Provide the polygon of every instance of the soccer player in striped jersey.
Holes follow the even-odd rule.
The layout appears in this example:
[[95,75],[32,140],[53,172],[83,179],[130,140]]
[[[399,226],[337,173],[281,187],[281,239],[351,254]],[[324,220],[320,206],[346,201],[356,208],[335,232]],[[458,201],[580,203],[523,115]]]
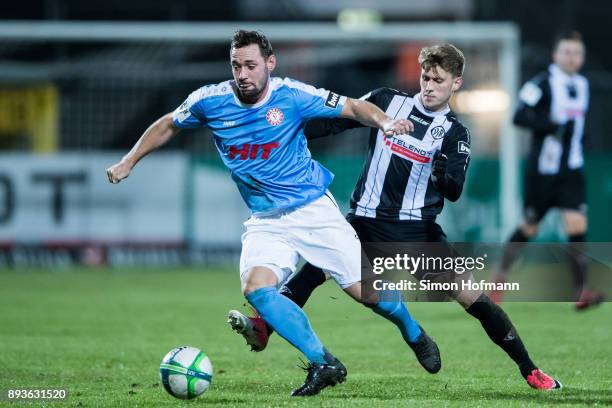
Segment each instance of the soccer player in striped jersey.
[[397,326],[406,342],[424,339],[422,347],[434,364],[431,369],[439,369],[439,351],[433,340],[425,336],[419,325],[410,315],[400,296],[394,298],[373,296],[366,299],[361,293],[360,243],[354,230],[344,218],[327,188],[334,175],[311,157],[303,131],[306,120],[313,118],[350,118],[381,129],[389,137],[407,133],[413,129],[411,122],[403,118],[393,119],[369,102],[352,99],[287,78],[269,77],[277,63],[269,40],[259,32],[239,30],[235,33],[230,48],[230,61],[234,79],[200,88],[194,92],[175,111],[160,118],[147,129],[133,148],[121,161],[106,170],[110,183],[117,183],[126,178],[140,159],[185,128],[209,127],[213,132],[216,147],[252,214],[245,224],[239,273],[244,297],[275,331],[306,356],[308,373],[304,384],[292,392],[293,397],[315,395],[324,388],[344,381],[348,372],[343,364],[327,351],[313,330],[304,311],[289,298],[281,295],[277,289],[294,271],[300,257],[327,271],[345,292]]
[[[514,124],[532,130],[531,150],[526,162],[524,185],[524,220],[521,226],[515,230],[505,246],[499,271],[491,280],[504,283],[508,273],[524,245],[538,233],[539,223],[551,207],[556,207],[560,209],[569,243],[568,253],[574,280],[575,310],[583,310],[603,302],[604,294],[586,289],[588,259],[584,247],[587,230],[587,214],[586,189],[583,168],[584,163],[583,148],[585,121],[589,100],[589,81],[579,73],[585,58],[585,46],[579,33],[571,32],[558,37],[554,45],[553,62],[547,70],[524,84],[519,94],[520,101],[514,116]],[[491,298],[498,303],[502,301],[503,291],[492,291]]]
[[[377,105],[391,117],[408,119],[414,123],[414,131],[407,135],[386,136],[377,129],[372,129],[366,162],[351,198],[350,210],[347,219],[354,228],[362,242],[436,242],[448,245],[445,234],[435,220],[443,208],[444,200],[456,201],[461,194],[470,157],[470,133],[450,109],[448,104],[451,97],[461,86],[465,61],[462,52],[450,43],[422,48],[419,57],[421,68],[420,93],[413,96],[393,89],[383,88],[368,93],[364,99]],[[490,339],[507,353],[518,366],[520,373],[532,388],[550,390],[562,388],[559,382],[539,369],[532,361],[514,326],[504,311],[479,290],[459,290],[451,294],[470,315],[478,319]],[[303,306],[315,288],[325,282],[326,276],[320,268],[307,264],[288,282],[282,292],[297,304]],[[243,335],[254,350],[259,351],[265,347],[270,330],[258,316],[248,317],[237,311],[230,311],[230,324]],[[312,138],[335,134],[361,125],[352,119],[311,120],[305,129],[307,137]],[[416,278],[423,278],[417,271]]]

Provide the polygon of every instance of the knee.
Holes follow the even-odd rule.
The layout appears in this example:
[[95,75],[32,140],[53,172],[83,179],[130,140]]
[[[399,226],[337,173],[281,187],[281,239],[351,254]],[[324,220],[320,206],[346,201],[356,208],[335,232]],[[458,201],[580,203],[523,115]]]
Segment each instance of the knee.
[[379,302],[379,295],[377,291],[373,290],[362,290],[362,282],[357,282],[343,289],[346,293],[352,298],[356,301],[369,308],[375,307]]
[[394,290],[385,290],[383,291],[373,291],[369,293],[363,293],[362,297],[360,301],[364,306],[372,309],[377,308],[391,308],[391,311],[395,309],[399,303],[403,303],[403,300],[401,292]]
[[358,301],[364,306],[371,309],[377,306],[379,302],[378,296],[367,296],[369,297],[359,299]]
[[262,287],[258,280],[256,279],[249,273],[243,281],[242,279],[241,286],[242,293],[245,297],[246,296],[253,292]]
[[482,293],[483,292],[467,290],[462,290],[455,297],[455,299],[464,309],[468,309],[471,305],[475,303]]
[[242,295],[247,296],[253,292],[263,287],[264,286],[260,286],[255,283],[247,282],[246,282],[242,284]]
[[246,296],[255,291],[259,289],[267,287],[276,286],[278,282],[278,279],[272,270],[264,267],[255,267],[248,271],[242,281],[242,292],[244,296]]

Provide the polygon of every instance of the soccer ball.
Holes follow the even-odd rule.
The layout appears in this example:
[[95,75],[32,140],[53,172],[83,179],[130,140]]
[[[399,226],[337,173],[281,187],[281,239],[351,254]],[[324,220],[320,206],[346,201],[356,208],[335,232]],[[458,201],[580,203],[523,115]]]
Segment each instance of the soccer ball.
[[166,391],[171,395],[180,399],[193,399],[205,392],[209,387],[212,380],[212,375],[213,371],[211,362],[204,352],[196,348],[187,346],[183,346],[174,349],[165,355],[160,364],[160,374],[162,383]]

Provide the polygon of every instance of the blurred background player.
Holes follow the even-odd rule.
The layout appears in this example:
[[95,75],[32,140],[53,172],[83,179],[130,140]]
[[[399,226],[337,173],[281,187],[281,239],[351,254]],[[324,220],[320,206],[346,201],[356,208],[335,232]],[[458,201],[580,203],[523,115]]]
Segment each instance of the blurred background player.
[[[548,69],[525,83],[519,94],[520,101],[514,116],[514,124],[532,130],[531,150],[526,162],[524,182],[524,219],[522,225],[516,229],[505,246],[500,267],[492,279],[497,282],[505,282],[508,274],[522,247],[537,234],[540,222],[550,208],[560,208],[565,231],[570,244],[567,251],[574,277],[575,307],[579,311],[602,302],[604,297],[601,293],[586,289],[588,259],[585,252],[584,244],[587,232],[587,211],[583,148],[585,118],[589,103],[589,81],[579,73],[585,59],[585,46],[580,33],[574,31],[560,36],[555,41],[553,51],[553,62]],[[493,291],[490,295],[492,300],[497,303],[502,301],[503,291]]]
[[[366,162],[351,198],[351,206],[347,219],[354,228],[362,242],[437,242],[447,245],[447,253],[452,253],[445,234],[436,222],[436,217],[442,210],[445,198],[455,202],[461,195],[470,158],[470,133],[450,109],[449,102],[452,96],[462,85],[465,60],[463,53],[450,43],[422,48],[418,60],[421,66],[420,93],[412,97],[403,92],[388,88],[380,88],[369,93],[363,98],[377,105],[389,115],[396,118],[407,118],[414,123],[415,129],[410,135],[388,137],[377,129],[372,129]],[[469,314],[478,319],[490,339],[507,353],[518,366],[520,372],[530,386],[537,389],[551,390],[562,388],[560,382],[538,369],[531,359],[514,326],[505,312],[480,291],[461,290],[451,294]],[[326,281],[323,270],[307,263],[285,286],[281,292],[303,308],[314,289]],[[229,321],[234,329],[243,335],[253,350],[260,351],[265,348],[270,331],[258,316],[248,317],[233,309]],[[349,119],[310,120],[305,131],[309,139],[338,133],[364,125]],[[414,275],[419,279],[432,278],[430,274],[423,276],[418,272]]]
[[[289,79],[269,78],[277,63],[268,38],[259,32],[239,30],[234,35],[230,49],[231,64],[234,80],[203,87],[192,93],[179,108],[154,122],[125,157],[107,170],[109,181],[115,184],[126,178],[139,160],[177,134],[180,129],[208,126],[214,132],[217,149],[252,213],[242,238],[240,273],[243,295],[273,329],[308,358],[307,377],[303,385],[292,392],[293,397],[318,394],[323,388],[345,381],[346,370],[342,363],[328,352],[312,329],[305,313],[290,299],[279,294],[277,289],[294,271],[300,256],[329,272],[346,293],[362,302],[360,278],[360,245],[355,232],[342,215],[327,188],[334,177],[329,171],[311,158],[303,132],[305,121],[315,117],[344,117],[362,121],[367,125],[380,128],[389,136],[410,131],[413,125],[405,119],[393,120],[372,103],[348,98]],[[385,299],[368,299],[366,305],[398,326],[407,342],[423,334],[401,301]],[[439,351],[429,338],[427,352],[439,361]]]

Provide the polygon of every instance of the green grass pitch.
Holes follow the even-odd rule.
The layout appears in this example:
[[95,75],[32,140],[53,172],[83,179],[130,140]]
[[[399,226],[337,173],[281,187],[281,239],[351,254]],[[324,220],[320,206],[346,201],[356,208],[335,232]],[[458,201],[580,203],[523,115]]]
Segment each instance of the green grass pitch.
[[[306,308],[315,329],[327,347],[347,365],[349,376],[345,384],[324,390],[320,396],[304,399],[290,398],[289,393],[304,380],[305,374],[297,368],[299,353],[275,335],[263,353],[249,352],[242,338],[233,333],[225,323],[227,310],[243,306],[238,276],[233,270],[93,270],[59,271],[0,271],[0,389],[60,387],[69,389],[68,401],[20,403],[9,406],[132,407],[226,406],[235,407],[295,406],[338,407],[449,406],[535,406],[548,405],[579,406],[612,405],[612,304],[581,314],[573,311],[570,304],[552,303],[506,303],[505,308],[517,327],[535,362],[562,381],[566,387],[561,392],[547,393],[531,390],[520,376],[513,363],[486,337],[479,324],[453,303],[417,303],[408,305],[410,310],[442,348],[443,370],[437,375],[427,374],[418,364],[395,327],[351,300],[330,281],[317,291]],[[159,384],[159,362],[166,352],[179,345],[190,345],[203,349],[210,357],[214,367],[213,383],[209,391],[195,401],[179,401],[168,395]]]

